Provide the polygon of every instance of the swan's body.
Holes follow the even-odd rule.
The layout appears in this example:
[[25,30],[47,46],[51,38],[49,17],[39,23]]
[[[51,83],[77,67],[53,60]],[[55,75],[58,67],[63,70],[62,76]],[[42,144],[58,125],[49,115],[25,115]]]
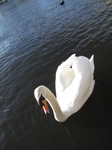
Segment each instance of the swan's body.
[[[70,116],[74,113],[76,113],[84,104],[87,100],[91,94],[93,90],[95,82],[93,78],[94,70],[94,60],[93,62],[94,56],[92,55],[93,56],[89,59],[87,58],[82,56],[78,57],[73,54],[64,62],[59,66],[56,72],[56,83],[55,81],[56,87],[56,98],[54,95],[47,87],[43,86],[43,85],[36,88],[34,92],[34,95],[38,103],[40,103],[40,97],[44,97],[41,100],[41,101],[43,108],[46,104],[44,105],[42,102],[44,98],[46,99],[52,108],[53,110],[54,116],[57,121],[62,122],[64,121]],[[45,113],[48,113],[48,107],[44,108]]]

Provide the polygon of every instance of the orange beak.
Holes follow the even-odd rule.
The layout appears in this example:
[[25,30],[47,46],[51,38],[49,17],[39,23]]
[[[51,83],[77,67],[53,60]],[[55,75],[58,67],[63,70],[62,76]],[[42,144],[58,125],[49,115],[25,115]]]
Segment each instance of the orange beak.
[[43,106],[42,107],[44,111],[44,112],[47,116],[49,114],[49,110],[46,100],[42,100]]

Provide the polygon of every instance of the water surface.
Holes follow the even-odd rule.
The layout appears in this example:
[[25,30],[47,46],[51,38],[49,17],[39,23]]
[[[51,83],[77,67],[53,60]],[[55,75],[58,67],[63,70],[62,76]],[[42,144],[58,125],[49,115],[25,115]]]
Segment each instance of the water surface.
[[[65,5],[60,6],[60,1],[54,0],[55,1],[49,0],[13,0],[6,3],[0,3],[0,87],[0,150],[15,150],[57,149],[65,149],[70,150],[74,149],[79,150],[93,150],[112,149],[112,144],[111,140],[112,138],[112,116],[111,101],[112,93],[111,95],[112,87],[112,2],[109,0],[74,0],[65,1]],[[33,93],[34,89],[39,85],[43,84],[50,88],[55,95],[55,75],[56,69],[60,63],[68,58],[73,53],[79,55],[83,55],[89,58],[93,53],[95,57],[95,78],[97,81],[93,93],[88,101],[80,111],[68,119],[65,123],[61,124],[55,121],[51,109],[51,113],[49,116],[45,116],[43,112],[37,104],[34,98]]]

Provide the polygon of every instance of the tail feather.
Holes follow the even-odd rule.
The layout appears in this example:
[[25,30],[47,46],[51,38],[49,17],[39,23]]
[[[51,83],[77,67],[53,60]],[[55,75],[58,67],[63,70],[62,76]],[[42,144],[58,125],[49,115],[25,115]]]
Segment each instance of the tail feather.
[[94,73],[94,55],[92,55],[90,59],[91,68],[93,73]]

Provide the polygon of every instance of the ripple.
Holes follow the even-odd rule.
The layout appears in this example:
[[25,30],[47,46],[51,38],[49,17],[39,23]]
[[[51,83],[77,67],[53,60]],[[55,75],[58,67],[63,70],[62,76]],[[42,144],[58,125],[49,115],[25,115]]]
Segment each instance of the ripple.
[[[49,87],[55,94],[55,73],[58,65],[73,53],[80,55],[84,55],[90,57],[93,53],[95,56],[95,77],[104,80],[112,77],[112,63],[111,59],[112,53],[111,49],[112,47],[112,3],[110,0],[102,1],[99,0],[77,1],[70,0],[65,3],[64,7],[60,7],[58,1],[35,0],[33,1],[28,0],[22,1],[13,0],[1,6],[0,7],[0,14],[2,15],[0,18],[1,23],[0,34],[0,87],[0,112],[1,123],[0,125],[1,131],[2,149],[16,149],[20,144],[20,149],[32,149],[38,146],[44,149],[46,148],[40,144],[42,140],[50,147],[49,141],[51,140],[55,146],[64,143],[67,148],[75,149],[77,145],[72,144],[68,141],[68,137],[62,127],[60,130],[59,124],[57,124],[53,118],[53,114],[46,118],[37,105],[33,95],[33,91],[38,85],[43,84]],[[111,112],[108,114],[108,97],[106,97],[112,89],[105,87],[97,88],[90,102],[86,107],[91,103],[92,111],[82,110],[84,112],[81,116],[83,117],[85,113],[92,115],[93,109],[97,107],[98,117],[101,118],[100,114],[104,114],[103,110],[105,110],[106,116],[110,116]],[[83,137],[82,132],[85,133],[84,129],[76,125],[73,120],[72,124],[69,120],[67,125],[70,125],[70,130],[73,130],[73,136],[75,136],[75,126],[78,130],[79,134]],[[87,141],[90,141],[89,135],[93,135],[93,132],[96,133],[95,127],[92,131],[87,126]],[[108,135],[108,140],[107,142],[104,136],[103,140],[103,148],[109,145],[110,139]],[[94,143],[89,143],[89,146],[94,145],[99,143],[94,134],[93,139]],[[92,117],[93,121],[98,121],[97,115]],[[52,141],[58,137],[58,142],[56,143]],[[104,103],[107,108],[103,109]],[[100,104],[98,108],[96,101]],[[67,139],[66,143],[62,142]],[[101,119],[105,121],[105,117]],[[77,149],[80,149],[79,144]],[[98,99],[97,95],[101,98]],[[98,131],[99,136],[100,138],[100,133]],[[79,116],[80,121],[80,117],[80,111]],[[81,129],[81,133],[79,129]],[[52,135],[52,139],[50,135]]]

